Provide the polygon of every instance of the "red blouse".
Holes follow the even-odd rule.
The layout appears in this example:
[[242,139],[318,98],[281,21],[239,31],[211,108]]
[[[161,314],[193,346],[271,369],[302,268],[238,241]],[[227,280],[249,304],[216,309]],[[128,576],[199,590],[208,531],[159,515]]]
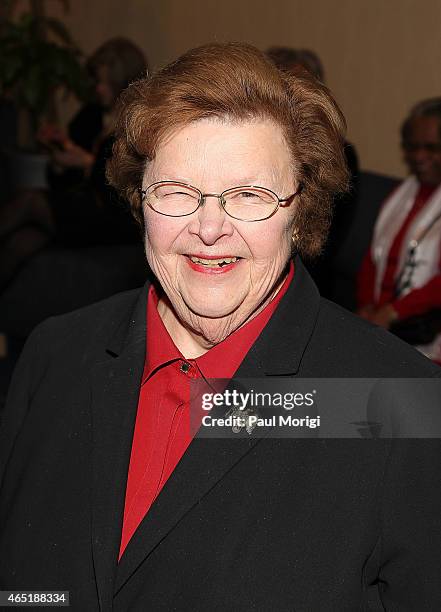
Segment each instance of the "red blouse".
[[289,272],[279,292],[264,310],[224,340],[196,359],[185,359],[173,342],[157,311],[159,298],[154,286],[150,287],[147,304],[147,333],[145,366],[140,391],[128,475],[119,559],[132,536],[170,476],[192,440],[190,428],[190,380],[201,377],[230,379],[235,373],[249,350],[269,320],[292,281],[295,267],[291,263]]

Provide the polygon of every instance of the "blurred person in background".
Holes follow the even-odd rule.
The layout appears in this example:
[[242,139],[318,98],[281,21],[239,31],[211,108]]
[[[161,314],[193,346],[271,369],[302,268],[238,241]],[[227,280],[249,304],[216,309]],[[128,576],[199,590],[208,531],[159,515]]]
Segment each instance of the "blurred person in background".
[[402,147],[405,161],[411,174],[390,196],[383,205],[375,225],[372,243],[360,270],[358,280],[358,303],[360,316],[395,333],[418,348],[428,357],[441,365],[441,97],[420,101],[410,112],[401,129]]
[[308,49],[298,49],[287,47],[274,46],[267,49],[266,54],[280,70],[294,71],[300,67],[306,70],[317,78],[320,82],[325,83],[324,68],[319,56],[313,51]]
[[70,246],[84,246],[139,241],[139,236],[127,208],[107,182],[105,176],[105,163],[110,156],[113,143],[114,105],[119,95],[130,83],[147,72],[147,63],[141,50],[132,42],[124,38],[115,38],[106,42],[95,51],[86,64],[94,83],[96,102],[81,109],[70,124],[68,137],[48,126],[43,126],[39,138],[51,149],[50,202],[55,221],[57,241]]
[[95,51],[87,63],[94,86],[95,100],[81,109],[70,123],[67,134],[58,126],[46,123],[41,126],[38,136],[40,142],[50,153],[47,191],[27,190],[3,205],[0,211],[0,291],[13,278],[20,265],[49,244],[68,247],[83,247],[114,244],[141,243],[141,238],[126,204],[108,184],[105,175],[105,164],[111,153],[113,141],[114,105],[118,96],[130,83],[146,73],[148,68],[144,54],[135,44],[124,38],[115,38],[106,42]]
[[[305,262],[323,297],[337,301],[344,298],[336,287],[336,277],[339,273],[335,264],[339,250],[348,233],[354,218],[357,194],[358,176],[359,171],[357,154],[354,146],[345,140],[344,151],[350,175],[350,188],[348,192],[337,197],[334,202],[332,219],[327,239],[320,254],[313,260]],[[274,46],[269,48],[266,52],[268,56],[279,69],[296,74],[300,70],[305,70],[316,77],[320,82],[325,83],[325,77],[323,65],[317,54],[313,50]]]
[[146,60],[141,50],[129,40],[124,38],[114,38],[106,42],[97,49],[88,60],[86,65],[94,86],[94,101],[81,108],[69,124],[68,135],[56,126],[48,123],[42,125],[39,133],[40,141],[52,148],[53,162],[64,168],[76,168],[90,173],[96,153],[103,139],[112,133],[114,118],[114,105],[119,95],[128,85],[146,72],[148,68]]

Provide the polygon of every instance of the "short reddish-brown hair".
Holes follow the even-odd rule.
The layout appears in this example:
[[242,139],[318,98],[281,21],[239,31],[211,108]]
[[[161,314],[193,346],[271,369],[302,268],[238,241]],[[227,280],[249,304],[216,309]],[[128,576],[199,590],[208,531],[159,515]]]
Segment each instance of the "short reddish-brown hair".
[[108,180],[130,203],[133,215],[143,228],[142,204],[138,190],[141,185],[146,163],[154,158],[156,148],[164,136],[185,125],[209,117],[242,121],[257,118],[274,120],[281,127],[292,155],[294,177],[304,185],[299,197],[293,235],[295,248],[304,256],[311,257],[320,252],[329,227],[334,195],[347,189],[348,174],[343,150],[345,122],[342,114],[327,88],[303,71],[298,76],[282,73],[257,48],[241,43],[213,43],[188,51],[177,60],[150,77],[135,82],[124,91],[119,100],[112,160],[108,161],[107,172]]

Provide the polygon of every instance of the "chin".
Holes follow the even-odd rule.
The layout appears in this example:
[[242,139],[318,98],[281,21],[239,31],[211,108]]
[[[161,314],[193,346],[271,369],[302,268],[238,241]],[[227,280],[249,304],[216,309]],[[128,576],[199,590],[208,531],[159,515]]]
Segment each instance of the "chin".
[[188,300],[184,299],[184,303],[186,308],[199,317],[210,319],[218,319],[230,316],[237,312],[240,306],[240,303],[236,304],[227,305],[221,301],[212,301],[206,302],[196,301],[189,299]]
[[183,283],[179,292],[184,308],[186,308],[199,317],[216,318],[228,317],[239,309],[240,309],[247,296],[244,291],[239,292],[230,287],[213,287],[193,286]]

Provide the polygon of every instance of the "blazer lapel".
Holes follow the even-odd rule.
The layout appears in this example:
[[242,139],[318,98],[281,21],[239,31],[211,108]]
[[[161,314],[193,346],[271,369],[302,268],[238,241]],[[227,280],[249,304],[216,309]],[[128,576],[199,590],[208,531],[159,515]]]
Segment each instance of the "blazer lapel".
[[189,446],[181,460],[128,544],[118,567],[115,588],[115,594],[121,589],[130,577],[155,548],[204,495],[248,452],[260,441],[256,436],[248,439],[194,439]]
[[113,337],[106,351],[103,350],[102,359],[91,368],[90,379],[92,394],[92,458],[93,474],[92,497],[92,541],[93,559],[101,610],[111,610],[115,575],[120,541],[127,475],[141,379],[145,356],[145,316],[147,287],[140,294],[134,312],[124,321]]
[[[166,484],[128,544],[118,567],[115,585],[115,594],[123,587],[130,577],[154,549],[205,494],[247,453],[261,440],[258,436],[248,438],[228,439],[194,439]],[[319,308],[319,296],[318,291],[298,259],[296,264],[294,281],[268,324],[255,344],[250,350],[234,378],[255,378],[272,375],[296,375],[307,344],[313,331]]]

